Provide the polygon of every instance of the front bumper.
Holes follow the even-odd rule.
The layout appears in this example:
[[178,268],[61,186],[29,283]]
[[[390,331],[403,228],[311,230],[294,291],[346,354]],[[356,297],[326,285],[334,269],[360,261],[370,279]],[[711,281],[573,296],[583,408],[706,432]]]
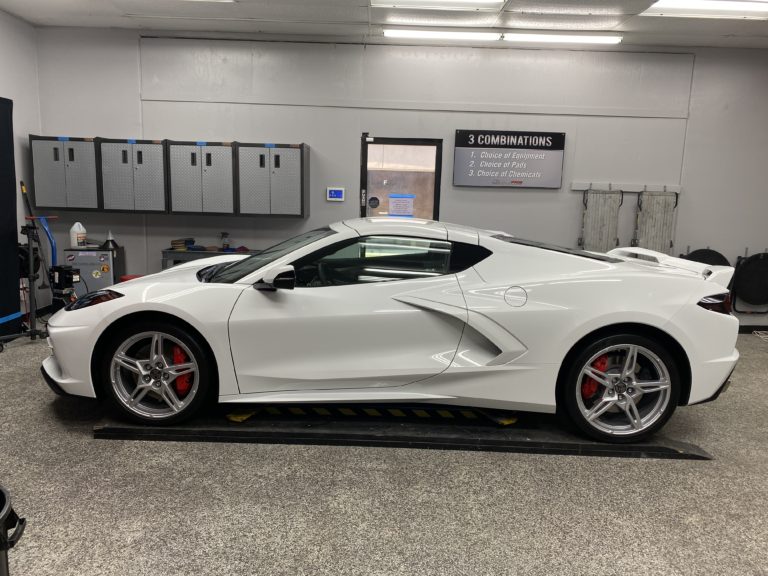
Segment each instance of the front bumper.
[[58,394],[68,396],[75,396],[94,397],[96,396],[90,383],[77,378],[70,377],[64,372],[55,355],[52,354],[43,361],[41,367],[42,376],[49,387]]
[[46,371],[45,364],[45,360],[40,368],[41,373],[44,380],[51,390],[56,394],[62,396],[69,396],[69,394],[63,390],[56,380]]
[[[48,345],[52,354],[42,362],[42,367],[47,376],[46,382],[52,381],[67,395],[95,398],[96,394],[91,379],[91,353],[95,344],[95,337],[94,330],[89,326],[63,326],[49,321],[48,332]],[[58,314],[69,314],[65,312],[60,312],[51,319],[56,320]]]

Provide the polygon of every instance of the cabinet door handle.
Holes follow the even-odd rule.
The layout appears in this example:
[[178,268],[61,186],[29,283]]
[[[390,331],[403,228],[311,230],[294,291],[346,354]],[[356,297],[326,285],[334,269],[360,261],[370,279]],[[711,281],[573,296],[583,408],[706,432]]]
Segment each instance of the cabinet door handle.
[[75,160],[74,150],[75,149],[71,147],[69,148],[68,149],[68,153],[69,161],[72,162]]
[[191,164],[192,166],[196,166],[197,164],[197,156],[196,152],[191,152]]
[[122,163],[124,164],[128,164],[128,151],[124,149],[123,151],[122,149]]
[[209,168],[212,164],[212,157],[211,153],[206,153],[206,166],[209,166]]
[[280,168],[280,156],[279,154],[275,154],[274,162],[274,166],[277,170],[278,169]]
[[137,164],[141,165],[142,163],[143,165],[143,151],[139,150],[138,152],[137,150]]
[[53,149],[53,158],[54,162],[59,162],[60,156],[58,147],[54,148]]
[[260,168],[264,168],[265,166],[265,154],[260,154],[260,157],[259,162]]

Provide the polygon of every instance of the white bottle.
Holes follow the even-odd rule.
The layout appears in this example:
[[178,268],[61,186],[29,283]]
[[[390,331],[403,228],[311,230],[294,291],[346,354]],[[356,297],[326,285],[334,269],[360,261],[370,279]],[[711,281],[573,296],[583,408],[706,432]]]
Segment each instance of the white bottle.
[[80,222],[76,222],[70,229],[70,244],[71,248],[77,248],[86,246],[86,229]]

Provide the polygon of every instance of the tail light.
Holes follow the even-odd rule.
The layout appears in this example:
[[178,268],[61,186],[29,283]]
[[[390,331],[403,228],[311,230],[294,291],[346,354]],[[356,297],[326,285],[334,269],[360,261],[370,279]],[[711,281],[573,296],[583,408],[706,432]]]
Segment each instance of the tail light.
[[729,291],[725,293],[719,294],[706,297],[698,302],[698,306],[714,312],[725,314],[731,314],[732,310],[731,296]]

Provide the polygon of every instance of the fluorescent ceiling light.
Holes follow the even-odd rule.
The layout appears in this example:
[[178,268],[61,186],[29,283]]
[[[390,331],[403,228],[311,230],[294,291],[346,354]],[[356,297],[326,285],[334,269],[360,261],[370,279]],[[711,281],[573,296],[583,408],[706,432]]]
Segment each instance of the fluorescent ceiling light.
[[467,10],[488,9],[497,9],[503,4],[505,0],[371,0],[371,7],[397,8],[430,9]]
[[384,29],[384,36],[390,38],[422,39],[437,40],[457,40],[480,41],[495,41],[500,39],[501,34],[496,32],[478,32],[444,31],[410,30],[404,29]]
[[596,35],[578,35],[556,34],[538,34],[516,33],[504,33],[503,40],[511,42],[551,43],[588,44],[619,44],[622,40],[622,36]]
[[760,1],[701,0],[660,0],[640,15],[648,16],[733,19],[754,19],[763,20],[768,19],[768,2]]

